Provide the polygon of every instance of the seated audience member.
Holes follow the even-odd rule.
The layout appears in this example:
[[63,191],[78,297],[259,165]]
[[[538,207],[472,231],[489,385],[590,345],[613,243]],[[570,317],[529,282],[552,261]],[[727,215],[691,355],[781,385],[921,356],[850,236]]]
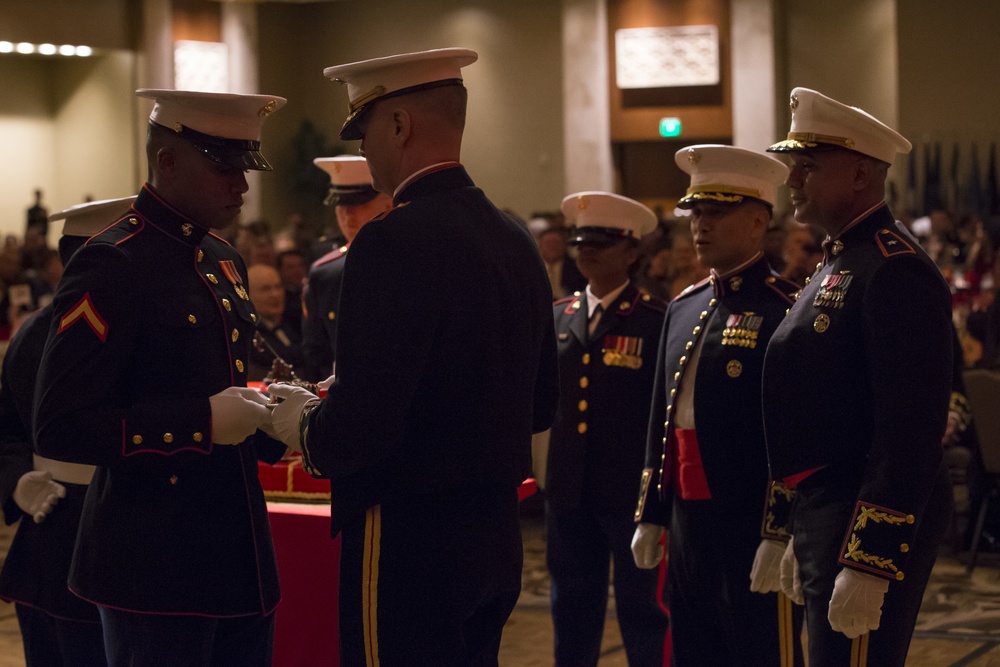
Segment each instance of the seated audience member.
[[586,285],[586,281],[580,273],[573,258],[567,252],[567,241],[566,230],[561,226],[552,225],[538,234],[537,239],[539,250],[547,271],[555,300],[582,290]]
[[251,349],[249,360],[248,381],[263,381],[271,369],[276,355],[295,369],[301,369],[303,365],[300,333],[285,320],[285,292],[278,271],[272,266],[264,264],[257,264],[249,267],[248,272],[250,298],[257,312],[257,333],[260,340],[255,342]]
[[302,304],[303,290],[307,275],[307,270],[303,253],[296,249],[287,249],[277,253],[276,264],[285,292],[285,320],[301,334],[302,330]]
[[674,296],[678,295],[689,286],[697,283],[709,276],[709,270],[701,264],[695,252],[694,242],[687,220],[674,224],[671,234],[672,241],[671,250],[672,265],[670,294]]
[[800,285],[815,272],[817,265],[823,258],[822,242],[826,234],[818,228],[793,221],[787,226],[782,251],[784,268],[780,270],[781,277]]

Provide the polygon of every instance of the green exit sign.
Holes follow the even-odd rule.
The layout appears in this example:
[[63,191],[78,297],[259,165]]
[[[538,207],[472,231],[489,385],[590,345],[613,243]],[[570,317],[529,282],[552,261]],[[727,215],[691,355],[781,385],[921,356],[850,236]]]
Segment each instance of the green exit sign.
[[682,124],[680,119],[675,117],[665,117],[660,119],[659,124],[659,134],[663,137],[677,137],[681,135],[682,131]]

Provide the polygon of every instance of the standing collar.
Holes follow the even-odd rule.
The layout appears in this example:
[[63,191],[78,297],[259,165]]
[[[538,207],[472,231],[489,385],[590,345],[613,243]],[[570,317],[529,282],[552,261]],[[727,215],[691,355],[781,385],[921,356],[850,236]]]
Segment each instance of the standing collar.
[[712,286],[716,298],[721,298],[739,292],[746,283],[764,279],[772,273],[769,265],[763,253],[759,252],[752,258],[735,269],[721,275],[712,268],[709,280]]
[[[465,187],[473,184],[461,164],[457,162],[451,161],[431,165],[416,172],[402,182],[393,195],[393,202],[397,205],[411,201],[422,196],[427,192],[435,190],[441,187]],[[453,179],[455,184],[450,183]]]
[[150,184],[145,183],[134,204],[133,208],[147,223],[179,241],[192,246],[197,246],[209,232],[208,228],[203,226],[182,214],[171,206],[156,193]]
[[630,281],[626,280],[624,283],[607,294],[602,298],[598,298],[591,290],[589,282],[585,290],[588,313],[588,319],[593,316],[594,311],[599,303],[602,306],[604,311],[607,312],[611,304],[618,298],[628,285]]

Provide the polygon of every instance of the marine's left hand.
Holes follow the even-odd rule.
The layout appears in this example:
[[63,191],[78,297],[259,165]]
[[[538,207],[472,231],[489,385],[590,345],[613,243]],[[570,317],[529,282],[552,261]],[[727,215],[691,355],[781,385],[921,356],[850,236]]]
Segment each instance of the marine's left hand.
[[842,633],[851,639],[879,628],[882,607],[885,594],[888,590],[889,583],[887,579],[845,568],[836,577],[832,596],[829,605],[828,619],[833,630]]
[[268,394],[279,400],[272,409],[271,418],[271,429],[268,434],[281,441],[287,446],[297,452],[302,452],[302,445],[300,439],[300,426],[302,410],[307,402],[318,397],[304,388],[288,384],[275,383],[268,386]]

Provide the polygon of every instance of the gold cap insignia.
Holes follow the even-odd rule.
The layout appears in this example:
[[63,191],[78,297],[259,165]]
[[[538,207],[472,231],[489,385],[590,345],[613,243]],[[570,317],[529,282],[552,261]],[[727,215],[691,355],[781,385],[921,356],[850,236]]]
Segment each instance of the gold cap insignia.
[[271,100],[261,108],[258,112],[258,117],[265,118],[269,115],[276,109],[277,105],[277,100]]
[[587,208],[588,204],[587,198],[585,197],[580,197],[579,196],[577,205],[578,209],[583,210]]
[[693,149],[689,149],[687,153],[687,158],[690,163],[696,165],[700,161],[701,157],[699,153]]
[[184,223],[181,228],[182,234],[185,236],[190,236],[193,231],[193,226],[189,223]]
[[790,102],[789,104],[790,110],[794,112],[796,110],[799,103],[797,95],[793,94],[790,97]]

